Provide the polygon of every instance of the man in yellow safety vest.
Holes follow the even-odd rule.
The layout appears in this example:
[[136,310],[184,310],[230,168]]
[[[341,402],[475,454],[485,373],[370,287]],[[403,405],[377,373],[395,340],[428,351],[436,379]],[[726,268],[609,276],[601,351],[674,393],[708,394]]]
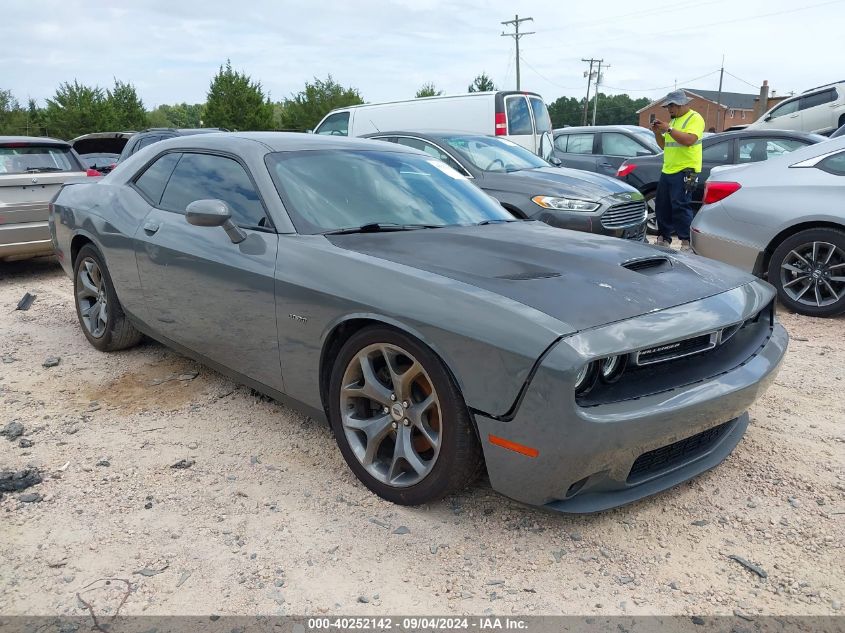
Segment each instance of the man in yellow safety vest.
[[691,195],[702,167],[702,139],[705,128],[704,117],[689,107],[690,98],[680,89],[668,94],[660,104],[667,109],[671,119],[668,123],[658,119],[652,121],[652,130],[659,146],[664,149],[662,170],[655,199],[655,209],[659,235],[656,244],[671,245],[673,231],[681,241],[681,251],[690,251],[690,227],[693,217]]

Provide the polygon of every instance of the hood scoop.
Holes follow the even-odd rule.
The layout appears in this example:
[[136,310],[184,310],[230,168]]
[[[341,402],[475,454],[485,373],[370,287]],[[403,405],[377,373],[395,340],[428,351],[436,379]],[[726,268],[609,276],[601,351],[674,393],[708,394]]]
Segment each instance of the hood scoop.
[[672,260],[667,257],[659,256],[661,257],[655,257],[641,258],[629,260],[620,264],[626,269],[648,275],[658,274],[672,269],[673,265]]
[[550,271],[538,271],[534,272],[526,272],[503,275],[498,276],[495,278],[517,281],[552,278],[561,276],[561,273]]

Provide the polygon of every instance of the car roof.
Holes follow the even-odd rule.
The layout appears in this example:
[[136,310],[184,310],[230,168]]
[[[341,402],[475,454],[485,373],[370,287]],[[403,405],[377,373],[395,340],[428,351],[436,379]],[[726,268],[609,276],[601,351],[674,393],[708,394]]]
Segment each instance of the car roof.
[[11,144],[15,143],[26,144],[39,144],[43,145],[45,144],[65,146],[70,147],[70,143],[63,140],[46,137],[18,136],[0,136],[0,144]]
[[805,140],[810,140],[814,142],[819,142],[827,139],[820,135],[812,133],[789,130],[763,129],[744,129],[742,130],[737,130],[721,132],[713,134],[706,139],[710,142],[718,142],[735,138],[760,137],[789,138]]
[[465,138],[470,138],[474,137],[483,138],[496,138],[495,136],[457,130],[428,129],[424,130],[409,130],[391,130],[380,132],[369,133],[361,136],[361,138],[367,138],[398,135],[402,135],[415,136],[434,140],[458,137]]
[[588,126],[571,126],[560,128],[556,128],[552,131],[556,134],[558,133],[583,132],[610,131],[622,131],[626,130],[636,132],[645,131],[650,133],[650,130],[642,126],[637,125],[619,124],[614,124],[612,125]]
[[[206,134],[176,137],[160,141],[154,145],[161,149],[181,147],[203,149],[230,149],[237,146],[254,149],[257,144],[263,145],[269,152],[286,151],[319,150],[373,150],[373,145],[369,139],[319,135],[293,132],[218,132]],[[415,152],[416,150],[397,145],[394,151]]]

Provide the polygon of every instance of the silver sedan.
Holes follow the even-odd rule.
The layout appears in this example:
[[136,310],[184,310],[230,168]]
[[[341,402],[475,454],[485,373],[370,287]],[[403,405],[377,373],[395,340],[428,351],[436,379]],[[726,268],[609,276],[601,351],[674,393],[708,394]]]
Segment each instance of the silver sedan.
[[765,278],[777,288],[780,301],[789,309],[804,315],[828,317],[845,312],[845,165],[845,138],[836,138],[764,162],[735,167],[714,168],[707,182],[703,206],[692,224],[692,248],[698,254],[732,264]]

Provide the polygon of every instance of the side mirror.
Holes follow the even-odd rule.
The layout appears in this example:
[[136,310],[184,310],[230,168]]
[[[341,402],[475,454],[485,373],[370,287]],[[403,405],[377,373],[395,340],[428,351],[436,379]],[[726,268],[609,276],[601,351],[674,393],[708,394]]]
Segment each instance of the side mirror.
[[563,164],[561,160],[554,156],[550,156],[548,160],[549,163],[556,167],[560,167]]
[[764,118],[765,123],[771,121],[773,117],[770,115],[769,115]]
[[231,219],[231,210],[224,201],[217,199],[202,199],[190,203],[186,209],[186,220],[191,225],[205,227],[213,227],[222,226],[232,242],[237,244],[245,240],[247,236]]

